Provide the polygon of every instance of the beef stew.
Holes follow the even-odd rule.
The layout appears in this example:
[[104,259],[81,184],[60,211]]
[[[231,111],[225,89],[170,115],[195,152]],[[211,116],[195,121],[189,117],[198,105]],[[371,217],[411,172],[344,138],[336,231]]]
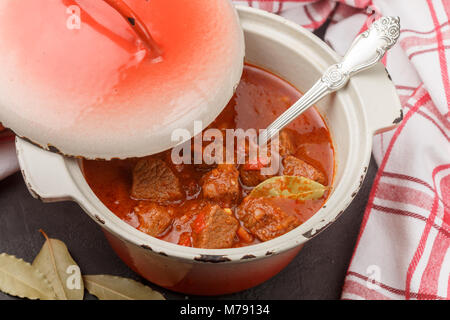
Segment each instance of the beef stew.
[[[334,152],[330,134],[324,120],[315,108],[311,108],[299,117],[280,133],[278,150],[280,167],[277,173],[264,174],[262,169],[269,166],[272,160],[260,156],[254,164],[247,158],[243,164],[226,163],[214,164],[203,157],[203,162],[195,164],[177,164],[172,161],[171,150],[140,159],[101,161],[83,160],[83,169],[87,182],[100,200],[121,219],[143,232],[155,237],[184,246],[219,249],[246,246],[269,240],[287,233],[303,223],[322,207],[328,197],[334,174]],[[269,72],[246,64],[241,82],[232,100],[219,116],[209,127],[221,130],[240,128],[245,129],[263,129],[302,95],[293,86]],[[281,175],[302,176],[328,187],[321,198],[310,200],[299,200],[288,198],[253,198],[249,196],[254,187],[270,178]],[[193,147],[193,154],[199,150]]]

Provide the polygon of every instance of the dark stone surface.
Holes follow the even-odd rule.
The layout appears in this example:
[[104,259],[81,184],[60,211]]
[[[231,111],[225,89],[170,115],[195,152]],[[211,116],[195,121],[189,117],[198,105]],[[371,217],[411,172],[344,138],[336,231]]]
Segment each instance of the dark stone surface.
[[[68,202],[51,204],[45,204],[32,198],[28,192],[20,174],[16,174],[0,182],[0,253],[6,252],[31,262],[39,251],[44,241],[38,229],[43,229],[50,236],[64,241],[85,274],[110,274],[129,277],[146,282],[130,270],[115,254],[109,246],[97,224],[88,217],[77,204]],[[258,287],[243,292],[216,298],[223,299],[338,299],[349,262],[358,233],[364,210],[377,168],[372,159],[367,177],[361,190],[351,205],[339,219],[325,231],[309,242],[289,266],[276,276]],[[159,288],[155,288],[162,291],[168,299],[185,299],[184,295],[173,293]],[[0,292],[0,300],[16,299]],[[93,299],[88,294],[87,299]]]

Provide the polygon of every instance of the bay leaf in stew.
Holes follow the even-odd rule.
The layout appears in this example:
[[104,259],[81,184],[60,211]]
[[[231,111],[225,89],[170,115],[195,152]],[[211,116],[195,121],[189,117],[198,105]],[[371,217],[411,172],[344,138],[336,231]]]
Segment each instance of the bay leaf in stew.
[[256,198],[264,197],[265,198],[281,198],[306,201],[307,200],[316,200],[323,197],[327,187],[319,183],[301,176],[277,176],[264,181],[253,189],[249,196]]

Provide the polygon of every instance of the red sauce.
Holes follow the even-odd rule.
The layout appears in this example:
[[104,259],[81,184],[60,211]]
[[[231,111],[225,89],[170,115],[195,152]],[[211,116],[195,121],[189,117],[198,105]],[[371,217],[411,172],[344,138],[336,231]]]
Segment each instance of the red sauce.
[[[298,99],[302,96],[295,88],[285,81],[263,70],[252,66],[246,65],[241,81],[234,96],[228,105],[210,127],[223,128],[261,129],[266,127]],[[139,228],[139,221],[133,209],[137,206],[138,202],[130,197],[130,192],[132,185],[132,170],[138,159],[99,161],[83,161],[84,173],[87,181],[94,192],[103,203],[120,218],[134,227]],[[328,186],[332,185],[334,170],[334,152],[329,131],[322,117],[315,108],[311,108],[287,127],[294,132],[294,139],[297,149],[295,156],[307,162],[325,174]],[[204,218],[199,213],[198,207],[202,201],[200,180],[204,172],[196,170],[193,165],[186,165],[174,170],[181,181],[186,195],[185,200],[173,204],[176,213],[174,222],[170,228],[159,237],[164,240],[184,245],[191,246],[191,241],[187,235],[196,228],[201,229],[204,224]],[[303,223],[322,207],[327,198],[326,194],[322,199],[303,201],[280,199],[274,200],[279,207],[285,211],[299,216]],[[238,234],[245,234],[235,239],[234,247],[258,243],[257,239],[250,243],[240,240],[245,237],[246,230],[239,230]],[[241,199],[247,195],[251,189],[247,187],[241,186]],[[161,154],[162,157],[170,157],[170,151]]]

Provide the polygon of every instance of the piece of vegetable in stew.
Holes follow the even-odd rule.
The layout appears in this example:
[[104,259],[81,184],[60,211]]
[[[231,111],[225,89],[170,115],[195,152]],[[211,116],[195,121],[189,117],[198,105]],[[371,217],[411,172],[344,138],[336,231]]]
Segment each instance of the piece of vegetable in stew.
[[[279,150],[269,152],[265,157],[260,155],[252,162],[249,155],[242,163],[228,162],[223,151],[223,161],[219,163],[211,162],[203,152],[210,142],[203,142],[200,149],[192,147],[192,158],[197,151],[203,156],[200,163],[174,163],[171,150],[143,158],[135,159],[105,161],[83,161],[83,169],[87,182],[100,200],[121,219],[148,235],[184,246],[216,249],[246,246],[274,239],[300,226],[322,207],[328,196],[334,173],[334,152],[329,131],[322,117],[315,108],[311,108],[279,133]],[[300,93],[290,84],[268,72],[246,64],[241,81],[232,100],[219,116],[208,128],[215,128],[224,131],[228,129],[263,129],[300,97]],[[274,160],[279,162],[278,171],[269,173],[263,170],[271,165]],[[225,150],[226,139],[221,141]],[[275,152],[278,156],[272,157]]]

